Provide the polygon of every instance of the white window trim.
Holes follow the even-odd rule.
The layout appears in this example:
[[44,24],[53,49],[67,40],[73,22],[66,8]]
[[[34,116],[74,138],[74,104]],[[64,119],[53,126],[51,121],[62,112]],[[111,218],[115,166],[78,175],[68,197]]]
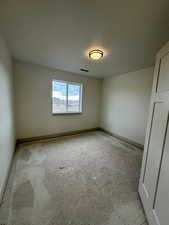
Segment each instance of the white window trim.
[[[51,101],[52,115],[63,115],[67,114],[65,115],[70,114],[82,114],[83,112],[83,85],[82,83],[74,82],[67,81],[61,80],[52,79],[51,84],[52,88],[51,86]],[[59,82],[66,83],[66,89],[67,87],[66,93],[67,97],[66,95],[66,109],[67,111],[68,101],[68,84],[74,84],[80,86],[80,105],[79,109],[80,108],[78,112],[77,111],[73,112],[74,111],[70,112],[69,111],[61,112],[53,112],[53,84],[54,80],[55,82]]]

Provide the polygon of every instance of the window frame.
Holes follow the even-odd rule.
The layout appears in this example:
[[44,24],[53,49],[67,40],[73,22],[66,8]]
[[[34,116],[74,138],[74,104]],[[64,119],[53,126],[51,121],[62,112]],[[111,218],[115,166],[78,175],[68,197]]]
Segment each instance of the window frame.
[[[72,114],[70,115],[78,114],[82,114],[83,112],[83,84],[81,83],[69,81],[62,80],[52,79],[51,84],[51,105],[52,115],[65,115]],[[68,85],[71,84],[80,86],[80,108],[79,106],[80,110],[78,112],[74,111],[57,112],[53,112],[53,82],[57,82],[66,83],[66,109],[68,105]]]

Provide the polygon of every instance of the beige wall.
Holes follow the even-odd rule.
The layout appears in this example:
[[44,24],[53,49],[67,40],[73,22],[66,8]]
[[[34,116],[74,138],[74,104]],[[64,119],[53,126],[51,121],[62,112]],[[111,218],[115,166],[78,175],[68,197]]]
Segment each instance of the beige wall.
[[102,92],[102,104],[101,123],[101,127],[108,131],[129,139],[140,144],[144,144],[146,124],[148,116],[148,112],[149,108],[151,91],[152,87],[153,73],[153,67],[149,68],[116,76],[104,79],[103,83]]
[[[70,131],[93,128],[99,126],[111,132],[127,138],[140,144],[144,144],[145,132],[149,106],[153,74],[153,67],[133,72],[107,78],[103,80],[103,88],[101,80],[52,69],[45,67],[29,63],[25,63],[16,61],[14,66],[15,72],[16,107],[16,120],[17,138],[24,138]],[[84,111],[82,115],[51,115],[51,83],[52,79],[57,79],[84,83]],[[102,106],[101,103],[101,92],[102,94]]]
[[[41,66],[28,63],[15,62],[15,79],[16,101],[16,122],[17,138],[22,138],[38,136],[70,131],[92,128],[99,127],[100,110],[101,88],[101,80],[73,74],[71,73],[55,70],[50,69],[46,67]],[[83,83],[84,87],[84,110],[83,114],[77,115],[51,115],[51,83],[52,79],[71,81]]]
[[15,146],[14,120],[13,113],[14,112],[13,107],[13,84],[12,65],[10,55],[7,48],[5,43],[1,36],[0,37],[0,200],[1,202],[2,195],[8,174],[8,172],[10,165]]

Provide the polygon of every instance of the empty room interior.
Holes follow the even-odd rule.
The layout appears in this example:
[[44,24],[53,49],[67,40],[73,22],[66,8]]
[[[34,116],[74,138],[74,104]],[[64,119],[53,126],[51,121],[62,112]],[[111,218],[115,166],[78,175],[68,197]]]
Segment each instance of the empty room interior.
[[155,1],[151,0],[103,0],[59,0],[53,1],[27,0],[0,0],[0,7],[0,225],[169,225],[169,69],[169,0],[164,0]]

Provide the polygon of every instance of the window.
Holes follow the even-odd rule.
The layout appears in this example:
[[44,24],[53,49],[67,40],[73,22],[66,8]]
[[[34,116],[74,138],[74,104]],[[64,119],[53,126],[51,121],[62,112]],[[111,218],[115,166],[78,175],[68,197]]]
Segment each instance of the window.
[[76,113],[81,113],[82,111],[82,84],[68,82],[62,81],[53,80],[52,83],[52,112],[53,114]]

